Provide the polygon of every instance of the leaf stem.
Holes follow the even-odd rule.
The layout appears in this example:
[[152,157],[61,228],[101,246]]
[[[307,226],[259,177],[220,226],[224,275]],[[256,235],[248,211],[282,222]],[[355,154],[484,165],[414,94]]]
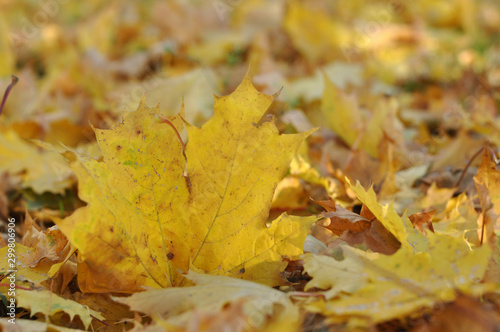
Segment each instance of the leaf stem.
[[1,105],[0,106],[0,115],[1,115],[6,101],[9,94],[12,89],[16,84],[18,82],[18,78],[14,75],[12,75],[12,80],[5,91],[4,94]]
[[164,123],[168,124],[171,128],[172,127],[176,134],[178,139],[181,144],[183,148],[183,154],[186,159],[187,159],[185,153],[186,146],[183,141],[177,129],[170,120],[169,120],[165,118],[160,117],[161,122]]
[[470,159],[463,170],[462,171],[461,175],[455,184],[455,188],[457,188],[457,190],[465,176],[466,173],[468,169],[472,163],[476,158],[484,149],[484,147],[483,147],[477,151]]

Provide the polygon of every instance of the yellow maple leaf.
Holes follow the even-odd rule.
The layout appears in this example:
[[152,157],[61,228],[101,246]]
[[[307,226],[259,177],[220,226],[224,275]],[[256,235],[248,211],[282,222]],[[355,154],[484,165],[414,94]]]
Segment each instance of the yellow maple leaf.
[[275,320],[282,319],[297,323],[299,316],[299,308],[293,305],[287,294],[268,286],[249,281],[223,276],[215,276],[189,271],[186,277],[194,282],[195,286],[178,288],[156,289],[138,293],[126,298],[113,298],[114,301],[130,306],[131,310],[145,313],[163,325],[168,324],[177,327],[186,327],[195,320],[196,314],[215,315],[222,312],[223,308],[230,304],[241,303],[244,314],[240,322],[246,331],[249,328],[262,328],[270,316]]
[[58,153],[50,151],[40,151],[33,145],[20,138],[18,134],[12,129],[8,129],[0,134],[0,172],[6,172],[12,175],[20,175],[22,179],[22,186],[25,188],[32,188],[35,193],[40,194],[46,192],[61,193],[73,183],[71,170],[70,170],[64,157]]
[[92,321],[92,317],[102,320],[106,319],[98,312],[91,309],[86,306],[72,300],[65,299],[55,294],[48,290],[30,290],[30,291],[18,289],[16,292],[17,306],[29,309],[32,315],[39,313],[47,314],[49,316],[55,315],[57,313],[62,311],[70,315],[72,321],[76,315],[78,315],[87,329]]
[[[487,289],[491,289],[491,285],[481,285],[480,280],[484,275],[487,268],[491,250],[487,245],[472,251],[463,239],[437,235],[429,231],[429,251],[416,253],[404,245],[393,255],[389,256],[377,254],[378,258],[358,250],[343,245],[344,250],[364,261],[365,267],[362,274],[366,279],[355,293],[349,294],[342,294],[327,301],[320,299],[306,306],[312,312],[321,312],[335,321],[344,321],[354,317],[365,317],[367,322],[372,322],[376,323],[406,315],[423,307],[430,307],[437,302],[441,301],[446,302],[453,301],[457,294],[456,290],[462,292],[476,295]],[[323,282],[327,289],[331,287],[325,294],[336,293],[340,290],[345,291],[350,290],[354,286],[340,280],[331,280],[329,284]],[[324,271],[340,270],[345,268],[344,264],[330,257],[324,257],[330,262],[324,263],[328,268]],[[326,276],[316,270],[313,279],[326,280]]]
[[[17,276],[25,280],[28,280],[32,282],[39,283],[52,277],[56,274],[65,261],[57,263],[50,262],[49,263],[33,265],[29,266],[25,261],[24,257],[31,257],[35,249],[16,243],[16,252],[17,256],[16,263]],[[8,274],[12,268],[9,264],[9,260],[5,259],[0,262],[0,274]],[[0,249],[0,253],[1,257],[8,257],[8,251],[9,247],[6,246]],[[0,291],[6,290],[5,286],[1,286]],[[72,251],[68,253],[70,255],[74,253]],[[65,256],[65,260],[69,258],[69,256]]]
[[[346,321],[355,317],[365,317],[367,322],[376,323],[406,315],[423,307],[429,307],[440,301],[451,301],[455,299],[458,291],[471,294],[479,294],[486,289],[491,289],[492,284],[480,284],[485,274],[492,251],[489,246],[484,245],[473,250],[462,236],[454,237],[447,235],[429,232],[425,235],[412,227],[406,216],[400,217],[391,205],[382,206],[377,200],[373,188],[367,191],[359,183],[351,187],[358,197],[378,219],[402,244],[399,250],[392,255],[369,253],[347,246],[342,246],[346,259],[338,261],[331,257],[316,258],[312,256],[306,256],[305,271],[313,277],[306,288],[317,287],[325,289],[326,301],[319,298],[306,306],[309,310],[327,315],[331,321]],[[353,278],[357,275],[358,285],[337,277],[330,278],[331,271],[336,271],[347,277]]]
[[408,235],[406,229],[413,228],[408,218],[404,218],[404,223],[402,219],[396,212],[392,204],[384,206],[378,203],[376,195],[372,187],[367,192],[358,181],[354,187],[350,182],[349,179],[346,179],[351,186],[351,188],[356,194],[359,200],[365,204],[366,206],[384,226],[388,230],[404,245],[409,245],[407,241]]
[[[267,228],[266,221],[274,190],[279,180],[283,177],[296,150],[310,132],[290,135],[280,135],[273,122],[258,123],[274,98],[261,93],[254,88],[247,76],[231,95],[216,98],[214,116],[200,128],[187,124],[189,140],[183,157],[183,148],[172,128],[158,120],[160,110],[146,107],[143,102],[136,112],[125,113],[123,121],[112,130],[96,130],[97,139],[104,156],[103,162],[83,158],[73,167],[79,179],[79,195],[88,205],[57,224],[79,251],[79,284],[84,292],[135,292],[146,286],[157,288],[183,284],[183,278],[177,270],[187,271],[190,265],[202,271],[253,280],[273,286],[282,283],[279,274],[286,264],[281,257],[299,255],[309,227],[316,217],[294,217],[283,214]],[[168,118],[180,133],[182,129],[182,114]]]
[[[342,292],[349,293],[353,293],[363,287],[366,283],[367,276],[363,271],[365,267],[361,259],[354,255],[347,256],[341,261],[337,261],[330,257],[322,255],[316,255],[308,253],[303,256],[304,260],[304,269],[313,279],[307,283],[305,290],[307,291],[314,288],[325,289],[324,296],[328,300],[336,296]],[[332,259],[336,262],[332,264]]]

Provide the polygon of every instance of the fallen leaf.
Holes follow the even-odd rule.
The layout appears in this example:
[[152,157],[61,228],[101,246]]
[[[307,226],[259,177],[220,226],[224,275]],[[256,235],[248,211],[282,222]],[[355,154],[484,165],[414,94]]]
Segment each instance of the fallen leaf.
[[453,196],[457,188],[438,188],[436,182],[432,182],[431,186],[427,189],[426,194],[422,199],[420,204],[423,209],[433,208],[445,206],[450,200]]
[[370,223],[370,227],[360,232],[355,232],[350,230],[342,234],[339,239],[343,240],[348,244],[352,246],[360,245],[371,251],[388,255],[395,253],[400,248],[401,244],[392,233],[391,233],[383,226],[381,222],[375,219]]
[[486,223],[482,226],[486,232],[480,236],[481,240],[490,238],[494,230],[500,230],[500,225],[497,224],[500,213],[500,172],[497,168],[496,164],[493,160],[493,156],[488,146],[484,148],[482,161],[474,178],[479,197],[484,218],[482,222]]
[[33,267],[39,264],[41,260],[51,261],[53,263],[59,263],[67,258],[69,254],[74,252],[69,244],[67,239],[58,228],[56,225],[44,231],[41,231],[29,214],[26,213],[25,223],[23,225],[26,231],[21,242],[22,245],[33,248],[33,250],[29,254],[22,257],[24,263],[31,267]]
[[17,306],[27,309],[31,312],[31,316],[40,313],[50,316],[62,311],[68,314],[72,321],[77,314],[82,321],[87,330],[93,318],[93,317],[101,320],[105,319],[100,313],[89,308],[74,301],[65,299],[47,290],[33,290],[29,291],[18,289],[17,288],[16,293]]
[[327,300],[339,295],[341,292],[351,294],[364,287],[367,281],[367,276],[364,272],[365,266],[362,260],[354,255],[347,254],[342,261],[338,261],[331,257],[320,255],[306,254],[303,256],[304,262],[304,269],[312,278],[305,287],[305,292],[315,288],[325,290],[323,294]]
[[370,227],[372,221],[362,217],[360,215],[346,209],[334,202],[334,201],[331,197],[329,201],[314,201],[318,204],[325,208],[328,212],[323,213],[323,217],[330,218],[330,224],[325,227],[332,231],[335,234],[339,236],[346,231],[361,232],[366,229]]
[[391,254],[398,250],[401,244],[382,224],[363,203],[360,214],[349,211],[336,203],[330,197],[330,201],[314,201],[323,206],[328,212],[322,214],[325,218],[330,218],[330,224],[323,226],[328,229],[334,234],[340,237],[329,244],[329,247],[338,245],[338,239],[342,240],[346,243],[352,246],[360,245],[364,245],[367,250],[387,254]]
[[[26,280],[36,283],[40,283],[56,275],[59,270],[70,256],[74,254],[74,249],[69,250],[66,248],[50,258],[44,257],[40,257],[39,252],[37,254],[37,249],[25,246],[17,242],[15,248],[16,257],[15,264],[17,280]],[[8,260],[9,247],[0,248],[0,257],[4,257],[6,258],[0,261],[0,274],[5,276],[13,268],[9,264],[13,262]],[[50,247],[51,244],[55,245],[56,241],[52,242],[48,241],[48,248],[41,249],[43,250],[49,249],[51,251]],[[45,246],[45,240],[43,240],[40,246]]]
[[[159,105],[162,110],[170,111],[179,109],[183,103],[190,111],[186,115],[186,119],[189,123],[196,124],[205,122],[212,114],[213,110],[213,99],[212,94],[220,92],[221,86],[215,73],[207,68],[190,71],[170,78],[153,77],[146,83],[137,84],[137,87],[128,87],[128,90],[135,91],[139,88],[146,93],[146,106],[153,107]],[[140,103],[140,97],[136,93],[130,97],[127,93],[121,104],[119,109],[136,110]],[[168,95],[164,91],[169,91]]]
[[[425,236],[421,235],[413,236],[409,233],[420,232],[403,223],[404,218],[399,217],[391,206],[383,206],[378,203],[372,189],[366,191],[358,184],[353,189],[361,200],[380,221],[388,229],[403,243],[400,249],[391,256],[364,252],[347,246],[342,247],[345,255],[356,257],[364,266],[363,272],[366,276],[367,283],[358,290],[348,295],[339,294],[328,301],[317,299],[306,306],[309,310],[327,315],[332,322],[342,322],[354,317],[364,317],[371,322],[380,322],[407,315],[423,307],[430,307],[438,301],[453,301],[456,297],[456,290],[469,294],[479,294],[493,285],[479,283],[484,276],[492,252],[489,246],[484,245],[473,250],[463,238],[437,234],[430,232]],[[330,270],[346,268],[345,263],[326,257]],[[315,272],[320,281],[328,279],[319,272]],[[317,283],[334,287],[333,282],[330,286],[325,281]],[[306,265],[304,270],[309,273]]]
[[412,223],[415,228],[424,233],[426,233],[426,229],[428,229],[434,233],[434,229],[431,220],[436,211],[428,211],[430,212],[417,213],[413,214],[408,217]]
[[95,330],[105,329],[106,332],[121,332],[129,325],[128,319],[133,319],[134,315],[130,311],[126,305],[112,301],[109,294],[97,294],[87,293],[85,294],[78,292],[72,294],[69,299],[79,303],[79,304],[87,306],[91,309],[100,313],[105,319],[106,326],[100,322],[95,321],[92,323]]
[[333,83],[326,77],[324,77],[324,82],[325,86],[321,106],[321,110],[328,122],[328,126],[350,147],[361,142],[362,134],[363,119],[356,99],[351,96],[347,96]]
[[382,223],[384,227],[396,237],[402,244],[407,243],[406,240],[408,236],[406,229],[408,226],[403,223],[400,216],[397,214],[392,205],[384,206],[378,203],[374,190],[371,188],[366,192],[358,181],[355,186],[351,185],[352,190],[355,192],[358,198],[375,217]]
[[199,313],[213,315],[221,311],[228,304],[240,304],[244,313],[248,318],[242,328],[259,328],[265,324],[269,316],[274,315],[277,320],[281,315],[291,321],[298,321],[298,307],[294,306],[286,294],[268,286],[249,281],[223,276],[208,275],[189,271],[186,277],[196,285],[190,287],[159,289],[137,293],[125,298],[112,298],[117,302],[129,305],[131,310],[138,311],[157,318],[177,327],[185,327],[190,325]]
[[[89,205],[76,211],[73,215],[57,223],[79,252],[79,285],[83,292],[136,292],[145,286],[157,288],[183,284],[183,278],[177,271],[187,271],[190,264],[203,271],[248,279],[275,286],[283,283],[279,274],[286,266],[281,257],[301,254],[308,227],[318,217],[296,217],[283,214],[268,227],[265,225],[275,186],[284,175],[295,152],[308,133],[281,136],[272,122],[257,124],[273,100],[272,96],[262,95],[254,87],[247,76],[232,95],[216,98],[214,116],[200,128],[187,125],[189,141],[183,158],[183,148],[173,128],[159,120],[160,111],[141,105],[137,111],[124,114],[123,122],[111,130],[96,130],[99,145],[104,155],[104,162],[81,158],[74,168],[80,182],[79,195]],[[178,132],[182,132],[182,119],[180,115],[169,119]]]
[[57,153],[45,151],[39,151],[36,147],[21,139],[14,130],[5,130],[0,135],[0,172],[6,172],[12,175],[19,175],[22,179],[22,186],[25,188],[32,188],[35,193],[41,194],[46,191],[54,193],[63,193],[65,189],[70,187],[73,182],[71,172],[64,157]]

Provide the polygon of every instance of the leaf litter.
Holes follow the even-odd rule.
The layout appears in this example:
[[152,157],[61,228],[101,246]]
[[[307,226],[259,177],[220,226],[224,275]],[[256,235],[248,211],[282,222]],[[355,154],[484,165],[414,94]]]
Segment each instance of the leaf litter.
[[[495,330],[500,323],[498,285],[500,279],[499,232],[500,197],[498,91],[500,84],[496,41],[500,8],[492,1],[425,1],[410,3],[356,0],[342,5],[325,1],[262,1],[196,3],[180,0],[136,3],[59,3],[57,10],[34,3],[6,1],[0,16],[0,83],[6,90],[0,109],[0,205],[2,261],[0,279],[2,330],[13,330],[7,308],[12,270],[9,263],[8,222],[15,219],[16,251],[16,325],[24,331],[124,331],[306,331]],[[50,23],[34,19],[43,13],[51,17]]]

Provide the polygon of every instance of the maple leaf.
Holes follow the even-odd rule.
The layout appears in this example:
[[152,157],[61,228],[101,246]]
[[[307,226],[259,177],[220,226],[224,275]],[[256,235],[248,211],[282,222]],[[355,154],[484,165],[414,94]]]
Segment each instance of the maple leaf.
[[[290,135],[280,135],[273,122],[258,124],[274,97],[261,94],[254,87],[247,76],[231,95],[216,98],[214,116],[200,128],[187,124],[189,140],[183,157],[183,147],[172,128],[158,120],[163,114],[142,104],[136,111],[124,114],[123,121],[112,130],[95,130],[104,158],[103,162],[81,158],[74,168],[79,180],[79,195],[88,205],[57,224],[79,252],[79,283],[82,290],[89,292],[135,292],[146,286],[156,288],[182,284],[184,279],[177,270],[188,271],[190,264],[201,271],[249,279],[274,286],[283,282],[279,275],[286,265],[281,256],[301,255],[308,227],[317,217],[296,217],[283,214],[267,228],[265,224],[275,187],[284,175],[293,156],[300,144],[310,132]],[[182,129],[182,113],[168,119],[179,133]]]
[[27,266],[32,267],[39,265],[41,261],[45,260],[56,264],[70,257],[74,252],[66,239],[56,225],[42,232],[28,213],[27,212],[23,227],[25,228],[25,233],[21,242],[22,245],[33,248],[28,255],[23,255],[22,260]]
[[332,258],[327,256],[322,255],[304,254],[304,268],[313,279],[308,282],[305,288],[306,291],[316,288],[327,290],[323,292],[326,299],[330,299],[336,296],[342,292],[349,293],[353,293],[361,288],[366,283],[367,275],[363,272],[365,267],[361,259],[353,255],[345,257],[342,261],[337,261],[332,265]]
[[102,320],[106,319],[98,312],[88,308],[87,306],[80,304],[72,300],[65,299],[47,290],[38,290],[40,291],[33,290],[29,291],[23,290],[16,290],[16,297],[18,305],[19,306],[30,310],[32,316],[38,313],[48,314],[50,316],[62,311],[70,315],[72,320],[77,314],[84,324],[85,328],[88,329],[93,317]]
[[417,213],[413,214],[408,217],[416,229],[417,229],[425,234],[426,233],[426,229],[427,227],[430,231],[434,232],[434,229],[431,220],[436,211],[435,210],[433,211],[425,212],[421,213]]
[[194,282],[195,286],[189,287],[180,287],[150,290],[143,292],[136,293],[126,298],[112,298],[117,302],[126,304],[134,311],[138,311],[153,317],[161,317],[163,322],[176,326],[186,326],[195,319],[192,317],[199,313],[213,315],[220,312],[226,305],[239,303],[243,306],[246,322],[245,327],[260,327],[265,323],[266,317],[284,317],[293,322],[297,322],[299,315],[298,307],[294,306],[286,294],[268,286],[245,280],[221,276],[208,275],[189,271],[186,277]]
[[[308,309],[314,312],[320,312],[340,321],[357,316],[364,316],[369,320],[379,322],[408,314],[422,307],[430,307],[437,301],[450,301],[455,299],[457,295],[456,290],[466,293],[477,294],[488,287],[479,283],[485,273],[491,253],[490,246],[482,246],[473,250],[462,237],[452,237],[431,232],[427,232],[426,236],[413,228],[407,217],[400,217],[391,205],[383,206],[377,202],[373,188],[367,191],[358,184],[351,187],[358,197],[377,218],[401,243],[400,249],[392,255],[382,255],[374,253],[368,253],[346,246],[342,246],[346,260],[338,261],[330,257],[318,258],[306,257],[305,271],[313,277],[306,289],[313,286],[323,288],[328,296],[336,295],[327,301],[321,299],[308,305]],[[358,284],[354,285],[344,280],[328,277],[330,271],[338,271],[347,277],[357,275]],[[341,294],[347,292],[353,294]]]
[[320,205],[328,211],[322,215],[330,219],[330,224],[325,227],[332,231],[335,234],[340,236],[343,233],[348,230],[356,232],[360,232],[370,227],[371,221],[353,212],[348,210],[337,204],[332,198],[326,201],[314,201]]
[[[17,267],[17,275],[27,280],[34,282],[41,282],[48,279],[56,273],[49,273],[50,270],[57,272],[58,268],[56,269],[52,269],[52,265],[42,264],[35,266],[29,266],[23,261],[23,257],[30,257],[33,253],[33,248],[27,247],[20,244],[16,244],[16,253],[18,256],[16,263]],[[3,278],[7,275],[9,270],[11,270],[8,259],[3,259],[0,263],[0,274]],[[9,251],[8,252],[9,247],[5,246],[6,247],[0,248],[0,256],[7,258]],[[8,290],[7,286],[1,291]]]
[[[358,181],[355,186],[351,185],[351,189],[355,192],[358,198],[366,207],[371,213],[375,217],[382,223],[384,227],[396,237],[402,244],[411,245],[406,241],[408,237],[407,229],[412,227],[410,222],[406,223],[406,219],[402,220],[395,210],[392,204],[384,206],[378,203],[376,195],[372,187],[367,192]],[[347,181],[350,185],[350,182],[347,178]]]
[[359,244],[364,244],[366,248],[376,252],[387,254],[392,254],[400,247],[400,243],[383,225],[364,204],[359,214],[355,213],[344,208],[337,204],[331,197],[329,201],[315,201],[328,211],[322,215],[330,219],[330,225],[323,226],[336,235],[340,236],[339,238],[352,246]]
[[0,133],[0,172],[6,172],[12,175],[20,174],[23,188],[32,188],[35,193],[41,194],[44,192],[63,193],[66,188],[70,187],[73,182],[71,178],[72,174],[63,156],[58,153],[49,151],[38,151],[34,145],[28,143],[19,137],[13,129],[9,129],[4,132]]
[[[342,138],[347,145],[352,146],[360,139],[362,123],[362,115],[357,103],[357,100],[352,97],[347,96],[324,74],[324,89],[321,106],[321,110],[328,122],[329,127],[338,135]],[[373,156],[377,157],[376,150],[373,155]],[[374,138],[372,138],[373,143]]]
[[[27,212],[24,225],[25,233],[21,242],[16,244],[16,275],[19,280],[28,280],[35,283],[39,283],[52,277],[54,277],[67,260],[72,256],[75,251],[69,244],[67,240],[59,229],[55,226],[43,231],[40,231],[34,221]],[[5,259],[0,262],[0,275],[6,276],[14,268],[11,266],[12,260]],[[0,256],[8,258],[9,246],[5,246],[0,249]],[[1,285],[0,290],[8,289]]]

